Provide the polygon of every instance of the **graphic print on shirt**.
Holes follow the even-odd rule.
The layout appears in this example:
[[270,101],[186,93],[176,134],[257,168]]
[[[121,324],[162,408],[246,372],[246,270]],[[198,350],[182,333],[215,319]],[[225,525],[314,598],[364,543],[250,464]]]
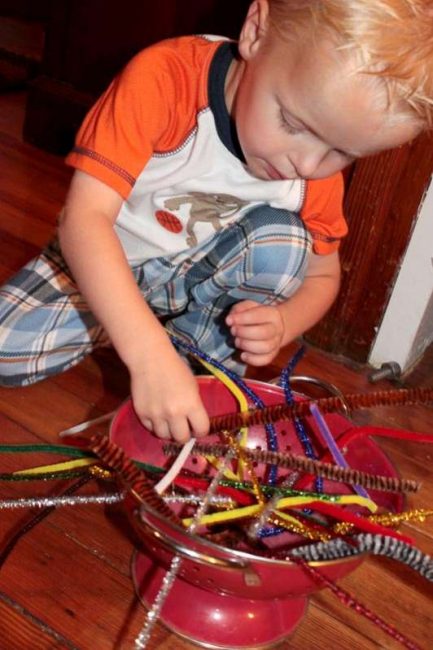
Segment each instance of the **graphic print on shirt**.
[[[176,211],[186,204],[190,205],[188,218],[185,225],[187,234],[186,242],[188,246],[193,247],[199,243],[194,230],[195,225],[200,222],[205,222],[210,223],[216,232],[220,231],[223,226],[222,220],[232,217],[238,213],[248,202],[232,195],[226,194],[198,192],[191,192],[185,195],[171,198],[164,201],[164,207],[168,210]],[[176,225],[181,223],[176,215],[159,209],[155,215],[160,225],[171,232],[181,232]]]

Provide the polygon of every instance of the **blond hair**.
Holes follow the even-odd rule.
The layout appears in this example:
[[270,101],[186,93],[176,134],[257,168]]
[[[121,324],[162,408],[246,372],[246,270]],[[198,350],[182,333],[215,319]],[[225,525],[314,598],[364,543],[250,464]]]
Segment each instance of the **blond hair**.
[[269,0],[271,26],[283,37],[331,34],[336,40],[338,47],[355,51],[361,63],[359,71],[383,79],[387,90],[390,104],[397,108],[398,113],[415,117],[424,127],[433,125],[433,0]]

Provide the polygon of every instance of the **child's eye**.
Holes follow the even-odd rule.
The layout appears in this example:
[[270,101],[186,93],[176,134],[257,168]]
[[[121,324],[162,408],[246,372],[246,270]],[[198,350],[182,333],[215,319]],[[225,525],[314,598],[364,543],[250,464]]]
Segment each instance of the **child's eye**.
[[305,131],[305,126],[301,123],[290,117],[285,114],[283,110],[280,110],[280,122],[282,126],[289,134],[293,135]]

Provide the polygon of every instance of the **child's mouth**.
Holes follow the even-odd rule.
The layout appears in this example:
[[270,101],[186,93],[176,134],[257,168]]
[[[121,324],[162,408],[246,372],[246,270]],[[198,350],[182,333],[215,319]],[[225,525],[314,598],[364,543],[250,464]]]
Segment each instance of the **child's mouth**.
[[287,180],[287,177],[281,174],[278,170],[268,163],[267,162],[266,169],[267,173],[271,180]]

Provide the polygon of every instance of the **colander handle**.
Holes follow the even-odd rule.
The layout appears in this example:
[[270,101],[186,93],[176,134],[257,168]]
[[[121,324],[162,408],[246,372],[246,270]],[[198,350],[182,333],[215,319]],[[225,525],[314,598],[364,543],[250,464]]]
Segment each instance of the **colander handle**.
[[168,551],[185,559],[193,561],[206,566],[211,566],[215,568],[246,571],[251,572],[250,562],[239,559],[223,559],[216,557],[191,549],[180,543],[166,533],[163,534],[141,518],[139,510],[135,510],[133,514],[135,522],[144,536],[162,546]]
[[[313,376],[294,375],[290,377],[290,384],[302,383],[315,385],[332,395],[340,398],[346,416],[349,418],[351,417],[350,409],[345,399],[344,395],[341,391],[335,384]],[[279,385],[280,377],[275,377],[267,382],[274,385]]]

